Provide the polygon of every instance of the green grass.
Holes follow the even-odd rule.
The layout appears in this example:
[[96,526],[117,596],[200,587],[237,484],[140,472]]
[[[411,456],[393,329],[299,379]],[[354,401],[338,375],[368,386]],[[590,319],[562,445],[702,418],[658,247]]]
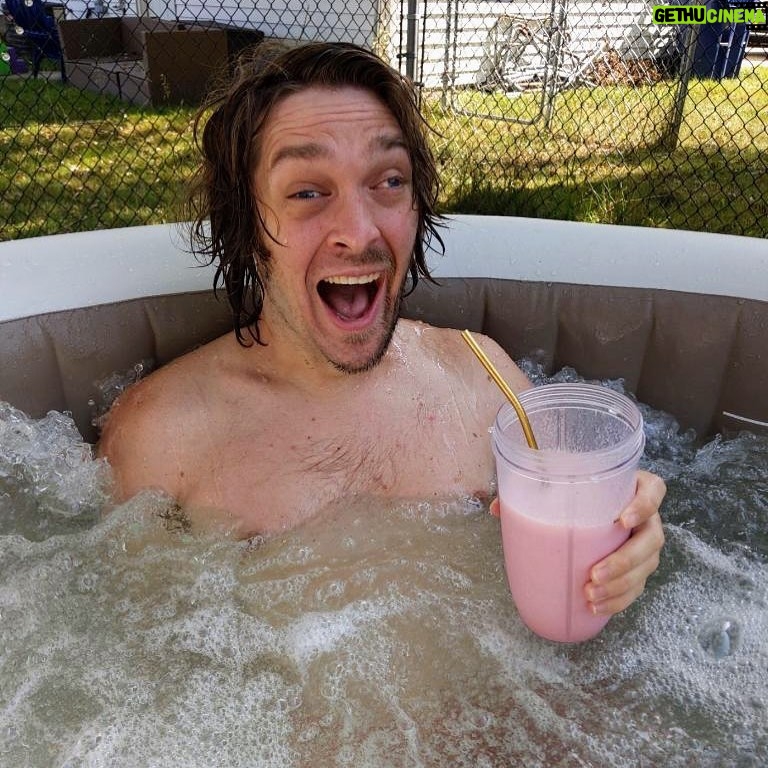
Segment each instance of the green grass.
[[151,110],[132,107],[121,101],[42,81],[8,79],[0,91],[0,115],[7,114],[0,129],[0,222],[6,222],[2,239],[176,220],[184,183],[195,163],[190,126],[194,112],[191,108]]
[[[455,93],[449,110],[438,100],[428,101],[424,109],[441,134],[437,152],[443,170],[445,207],[450,211],[507,214],[736,233],[766,237],[768,231],[768,74],[764,69],[747,72],[739,79],[691,82],[678,142],[672,151],[664,146],[677,84],[668,82],[637,88],[620,86],[570,90],[557,95],[549,129],[514,121],[520,116],[529,117],[537,111],[536,94],[524,94],[512,98],[473,91]],[[493,115],[493,119],[471,117],[476,114]]]
[[[468,89],[443,100],[439,94],[425,94],[422,109],[435,130],[434,147],[444,184],[440,205],[445,212],[517,215],[668,227],[768,236],[768,71],[748,69],[739,79],[691,82],[677,144],[671,151],[664,143],[677,85],[669,81],[642,87],[619,86],[571,89],[556,96],[549,126],[519,122],[534,119],[540,108],[540,94],[528,93],[514,97]],[[4,78],[0,85],[0,239],[177,220],[183,187],[196,162],[191,133],[194,108],[145,109],[43,80]]]

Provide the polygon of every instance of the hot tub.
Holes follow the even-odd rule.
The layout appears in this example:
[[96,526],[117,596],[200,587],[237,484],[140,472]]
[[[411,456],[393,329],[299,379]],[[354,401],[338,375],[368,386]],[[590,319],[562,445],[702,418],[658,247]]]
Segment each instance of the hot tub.
[[582,375],[622,386],[642,400],[648,430],[645,466],[665,476],[670,490],[662,510],[667,536],[662,565],[642,596],[591,642],[572,646],[550,643],[530,634],[518,617],[506,587],[497,521],[476,498],[375,505],[355,499],[288,533],[240,542],[223,532],[189,533],[169,500],[146,493],[102,516],[109,470],[89,454],[105,380],[115,373],[161,364],[228,329],[227,308],[210,298],[211,269],[194,266],[174,227],[146,227],[0,243],[0,355],[0,467],[0,764],[12,766],[304,766],[631,767],[756,766],[768,763],[768,684],[768,475],[766,324],[768,320],[768,250],[763,240],[547,221],[460,216],[451,219],[446,257],[433,257],[439,288],[421,282],[404,310],[412,317],[491,334],[540,379],[571,365]]

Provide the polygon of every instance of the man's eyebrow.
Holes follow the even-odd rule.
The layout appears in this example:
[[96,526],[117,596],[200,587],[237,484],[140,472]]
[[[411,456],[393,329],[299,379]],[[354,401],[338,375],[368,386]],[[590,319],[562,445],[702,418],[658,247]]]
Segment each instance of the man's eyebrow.
[[407,145],[401,134],[381,134],[374,137],[370,143],[370,148],[373,150],[379,149],[383,150],[398,149],[403,149],[407,150]]

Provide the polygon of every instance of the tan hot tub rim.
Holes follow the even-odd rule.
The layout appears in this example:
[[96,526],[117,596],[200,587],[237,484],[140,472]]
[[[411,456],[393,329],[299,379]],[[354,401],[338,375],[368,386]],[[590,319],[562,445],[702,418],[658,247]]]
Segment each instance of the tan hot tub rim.
[[[444,233],[446,256],[431,254],[430,260],[439,288],[422,281],[405,303],[403,314],[438,325],[487,333],[517,359],[531,355],[551,371],[569,364],[591,379],[622,378],[640,400],[670,413],[703,436],[731,429],[768,430],[768,241],[754,238],[657,229],[505,217],[452,216]],[[212,267],[200,267],[187,251],[181,225],[158,225],[43,237],[0,244],[0,398],[36,417],[52,409],[70,411],[86,440],[97,439],[90,402],[96,397],[96,382],[149,358],[158,366],[229,329],[227,306],[212,299]]]

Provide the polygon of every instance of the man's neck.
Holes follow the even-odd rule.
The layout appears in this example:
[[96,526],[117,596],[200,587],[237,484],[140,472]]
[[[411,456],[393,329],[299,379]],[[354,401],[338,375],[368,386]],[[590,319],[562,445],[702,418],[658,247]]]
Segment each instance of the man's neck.
[[309,398],[331,398],[344,397],[388,376],[397,366],[402,357],[402,351],[397,329],[390,345],[380,361],[369,369],[357,372],[348,372],[340,370],[330,361],[319,355],[308,355],[299,345],[293,345],[285,335],[273,333],[268,323],[261,323],[260,330],[261,343],[243,349],[245,362],[255,374],[262,376],[277,386],[287,386],[302,392]]

